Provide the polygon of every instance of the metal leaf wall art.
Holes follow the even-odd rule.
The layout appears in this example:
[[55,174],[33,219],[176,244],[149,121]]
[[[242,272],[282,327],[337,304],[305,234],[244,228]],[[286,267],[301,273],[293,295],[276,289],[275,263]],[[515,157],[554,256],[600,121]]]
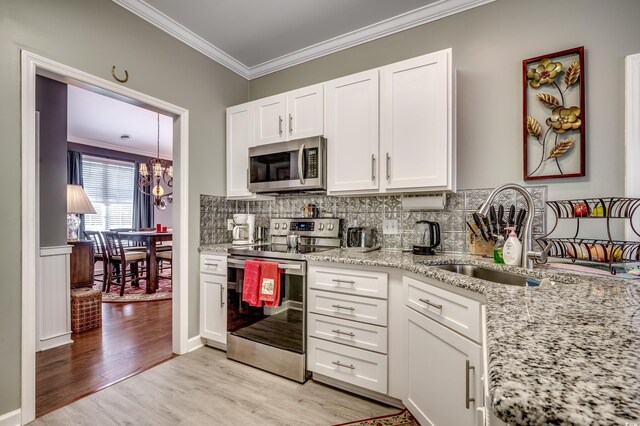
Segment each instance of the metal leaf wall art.
[[551,178],[585,176],[584,90],[584,47],[577,48],[533,58],[523,61],[524,145],[524,180]]

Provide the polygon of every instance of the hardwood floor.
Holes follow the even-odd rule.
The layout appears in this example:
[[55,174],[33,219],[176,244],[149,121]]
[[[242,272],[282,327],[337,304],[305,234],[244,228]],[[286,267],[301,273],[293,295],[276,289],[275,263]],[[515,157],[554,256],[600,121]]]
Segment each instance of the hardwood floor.
[[171,337],[171,300],[127,303],[102,303],[103,327],[72,335],[73,344],[51,349],[36,354],[36,417],[41,416],[124,379],[148,369],[173,357]]
[[36,420],[34,426],[89,425],[221,425],[329,425],[394,413],[400,410],[357,397],[311,381],[303,385],[227,359],[224,352],[205,347],[186,355],[181,356],[85,398]]

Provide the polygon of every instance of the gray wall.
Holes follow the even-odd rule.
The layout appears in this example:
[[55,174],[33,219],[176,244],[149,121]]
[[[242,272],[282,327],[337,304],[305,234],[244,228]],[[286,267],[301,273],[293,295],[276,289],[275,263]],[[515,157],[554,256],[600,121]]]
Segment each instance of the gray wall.
[[0,125],[2,136],[2,154],[0,158],[0,187],[3,197],[0,207],[0,215],[3,219],[3,243],[0,249],[0,268],[3,272],[0,308],[0,415],[20,407],[20,353],[21,319],[20,232],[21,220],[20,175],[21,148],[20,113],[20,50],[24,49],[89,73],[112,81],[111,67],[116,64],[119,70],[127,69],[130,76],[128,87],[186,108],[190,111],[189,188],[189,218],[190,222],[188,251],[191,280],[189,284],[189,336],[198,334],[198,286],[199,194],[225,195],[225,168],[224,127],[225,107],[247,101],[247,81],[108,0],[1,0],[0,5]]
[[453,62],[457,72],[457,97],[458,187],[462,189],[493,187],[509,181],[522,182],[522,85],[521,68],[523,59],[584,45],[586,52],[586,92],[587,176],[583,178],[536,181],[535,185],[548,183],[550,200],[579,196],[623,195],[624,189],[624,61],[626,55],[640,52],[640,0],[583,0],[575,2],[510,0],[497,0],[491,4],[330,55],[250,81],[250,98],[255,99],[373,68],[449,47],[453,47]]
[[66,194],[67,172],[67,85],[63,83],[40,76],[38,76],[36,82],[36,109],[40,114],[39,176],[40,188],[40,247],[49,247],[66,245]]

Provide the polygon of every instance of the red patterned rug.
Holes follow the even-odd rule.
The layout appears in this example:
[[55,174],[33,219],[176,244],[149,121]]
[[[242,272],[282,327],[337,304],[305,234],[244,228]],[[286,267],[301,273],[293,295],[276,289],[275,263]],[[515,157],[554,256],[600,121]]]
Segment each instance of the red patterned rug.
[[396,414],[378,417],[340,424],[334,426],[419,426],[419,424],[406,408]]
[[[172,284],[170,279],[166,278],[159,278],[157,293],[149,294],[146,293],[146,287],[147,281],[141,278],[139,287],[132,287],[128,280],[125,286],[125,291],[123,296],[120,296],[120,286],[112,285],[108,293],[103,293],[102,301],[108,303],[121,303],[153,301],[171,299],[172,297]],[[102,290],[102,282],[94,284],[94,288]]]

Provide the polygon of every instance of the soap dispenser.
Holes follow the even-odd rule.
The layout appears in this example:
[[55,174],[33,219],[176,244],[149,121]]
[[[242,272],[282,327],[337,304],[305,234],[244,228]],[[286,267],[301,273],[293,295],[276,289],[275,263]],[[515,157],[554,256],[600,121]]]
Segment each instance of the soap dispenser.
[[522,245],[518,238],[517,234],[515,232],[516,227],[508,227],[505,229],[510,230],[508,238],[505,243],[503,249],[503,257],[505,264],[515,266],[519,265],[522,253]]

